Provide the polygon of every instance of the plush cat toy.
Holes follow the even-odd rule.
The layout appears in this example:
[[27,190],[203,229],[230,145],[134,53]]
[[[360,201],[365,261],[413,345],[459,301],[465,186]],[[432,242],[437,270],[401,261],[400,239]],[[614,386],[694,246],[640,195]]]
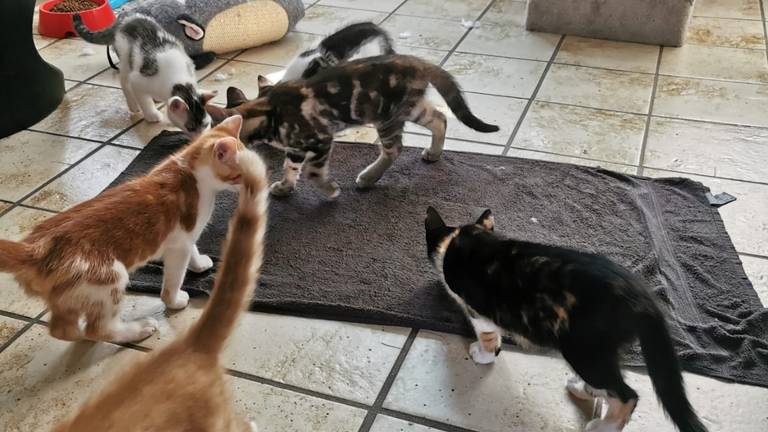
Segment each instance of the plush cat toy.
[[154,18],[166,31],[175,36],[181,41],[188,55],[192,57],[198,69],[208,64],[219,54],[256,46],[281,39],[304,15],[304,7],[301,0],[136,0],[128,3],[120,9],[120,17],[126,17],[138,13]]

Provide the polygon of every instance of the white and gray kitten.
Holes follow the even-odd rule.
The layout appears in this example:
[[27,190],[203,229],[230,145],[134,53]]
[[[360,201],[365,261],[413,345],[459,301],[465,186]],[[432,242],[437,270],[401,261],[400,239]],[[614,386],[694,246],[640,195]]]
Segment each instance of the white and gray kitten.
[[362,22],[349,25],[323,39],[315,48],[302,52],[288,66],[282,81],[287,81],[295,79],[308,79],[322,69],[352,60],[383,55],[394,54],[391,38],[380,26],[370,22]]
[[[155,101],[167,101],[169,121],[189,134],[196,135],[210,128],[211,118],[206,112],[204,106],[217,93],[197,90],[197,80],[193,63],[176,37],[167,32],[152,18],[138,14],[120,20],[105,30],[94,32],[85,26],[80,16],[76,14],[73,18],[75,29],[79,36],[88,42],[103,45],[113,45],[120,60],[119,67],[121,84],[130,112],[143,112],[144,119],[150,122],[158,122],[163,118],[155,105]],[[202,29],[196,29],[202,38]]]

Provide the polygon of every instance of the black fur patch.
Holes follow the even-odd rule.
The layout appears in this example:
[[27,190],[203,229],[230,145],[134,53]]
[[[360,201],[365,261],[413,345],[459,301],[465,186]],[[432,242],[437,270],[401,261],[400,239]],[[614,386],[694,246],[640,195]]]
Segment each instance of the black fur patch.
[[188,84],[175,84],[172,91],[172,96],[178,96],[186,103],[189,109],[189,113],[187,121],[183,127],[188,131],[197,131],[202,127],[207,115],[204,106],[204,102],[201,95],[197,94],[193,85],[188,83]]

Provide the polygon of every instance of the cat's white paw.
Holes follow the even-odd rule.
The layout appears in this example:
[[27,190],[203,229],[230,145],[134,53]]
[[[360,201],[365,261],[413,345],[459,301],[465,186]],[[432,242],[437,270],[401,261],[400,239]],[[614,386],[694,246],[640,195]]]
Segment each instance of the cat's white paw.
[[195,259],[189,261],[188,269],[194,272],[198,273],[206,271],[213,267],[213,261],[209,256],[205,255],[200,255]]
[[319,185],[321,191],[329,198],[334,199],[338,197],[341,193],[341,189],[337,182],[333,181],[329,181],[329,182],[323,185]]
[[484,351],[480,342],[475,342],[470,345],[469,353],[474,362],[478,364],[490,364],[495,362],[496,357],[496,353]]
[[566,389],[575,397],[582,400],[588,400],[595,398],[587,391],[586,384],[580,377],[576,376],[571,376],[567,381],[566,385]]
[[286,196],[290,194],[293,190],[293,186],[288,185],[288,187],[281,182],[274,182],[270,187],[270,194],[277,196]]
[[608,423],[604,420],[600,419],[596,419],[589,422],[586,426],[584,432],[621,432],[620,428],[615,424]]
[[365,174],[370,174],[365,172],[360,173],[356,179],[356,184],[358,188],[365,189],[372,187],[379,179],[381,177],[377,176],[367,175]]
[[252,432],[258,432],[258,428],[256,423],[254,421],[250,421],[249,423]]
[[436,153],[432,152],[429,148],[427,148],[423,150],[422,154],[422,158],[424,161],[431,162],[435,162],[439,160],[441,156],[441,153]]
[[169,309],[176,310],[184,309],[188,305],[189,301],[189,294],[185,291],[179,290],[177,294],[175,299],[166,303],[166,307]]
[[154,123],[160,122],[162,119],[162,114],[157,110],[153,110],[155,111],[144,112],[144,118],[147,122]]
[[158,321],[153,318],[145,318],[141,320],[140,319],[139,324],[141,328],[139,332],[137,340],[141,340],[145,339],[149,337],[156,332],[159,327]]

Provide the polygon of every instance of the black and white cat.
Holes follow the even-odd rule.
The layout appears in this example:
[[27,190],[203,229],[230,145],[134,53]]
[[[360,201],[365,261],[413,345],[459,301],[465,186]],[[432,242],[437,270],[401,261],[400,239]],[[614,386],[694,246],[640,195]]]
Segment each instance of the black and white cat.
[[635,340],[639,340],[653,386],[662,405],[681,432],[706,432],[705,427],[695,413],[687,398],[680,369],[664,315],[644,282],[624,268],[601,256],[563,248],[507,239],[494,233],[494,220],[489,209],[474,223],[460,227],[447,226],[436,210],[429,207],[425,222],[428,257],[441,273],[448,292],[463,308],[479,339],[470,346],[470,355],[476,363],[493,363],[501,348],[501,334],[506,331],[523,340],[559,350],[578,376],[568,382],[567,388],[574,396],[584,399],[599,397],[608,399],[609,409],[604,418],[591,421],[586,427],[586,431],[619,432],[629,420],[638,400],[638,394],[623,381],[619,361],[620,349]]
[[193,135],[200,134],[211,127],[211,119],[204,107],[207,102],[214,97],[217,93],[198,90],[194,65],[181,44],[174,36],[167,32],[152,18],[138,14],[119,20],[109,28],[96,32],[89,30],[84,24],[80,16],[76,14],[73,18],[75,29],[79,36],[88,42],[103,45],[113,45],[120,60],[119,66],[121,86],[129,108],[131,112],[143,112],[144,119],[150,122],[159,122],[162,116],[155,106],[155,101],[167,101],[169,120],[176,126]]
[[310,78],[322,69],[337,65],[341,63],[357,59],[382,55],[394,54],[392,41],[386,31],[374,23],[368,22],[362,22],[349,25],[326,37],[316,47],[301,53],[289,64],[281,81]]

